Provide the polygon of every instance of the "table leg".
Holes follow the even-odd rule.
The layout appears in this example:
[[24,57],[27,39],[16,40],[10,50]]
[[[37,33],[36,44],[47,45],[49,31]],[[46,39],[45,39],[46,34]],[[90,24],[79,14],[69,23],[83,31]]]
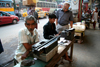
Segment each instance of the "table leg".
[[[70,54],[70,58],[72,61],[73,51],[73,44],[71,45]],[[71,63],[71,61],[68,62]]]

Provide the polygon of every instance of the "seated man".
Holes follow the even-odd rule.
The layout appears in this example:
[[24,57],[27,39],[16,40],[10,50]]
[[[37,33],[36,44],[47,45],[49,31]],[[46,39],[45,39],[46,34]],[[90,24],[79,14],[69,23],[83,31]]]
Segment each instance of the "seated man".
[[60,34],[57,34],[55,23],[54,23],[56,18],[55,14],[49,14],[48,18],[49,16],[49,21],[44,25],[43,30],[43,35],[45,39],[49,39],[53,38],[54,35],[56,35],[56,36]]
[[39,41],[39,38],[37,30],[35,27],[36,27],[36,20],[34,16],[30,15],[31,16],[27,16],[25,19],[25,27],[27,27],[22,29],[19,31],[18,40],[18,44],[19,42],[17,49],[15,53],[15,59],[19,62],[20,62],[27,57],[30,52],[32,49],[32,45],[36,44],[35,43]]
[[[57,36],[62,32],[60,32],[57,34],[56,28],[54,23],[56,18],[56,15],[54,14],[49,14],[49,19],[48,23],[44,25],[43,30],[44,31],[43,34],[45,39],[49,39],[53,38],[54,35]],[[73,61],[68,57],[68,53],[66,52],[64,56],[65,59],[69,61]]]

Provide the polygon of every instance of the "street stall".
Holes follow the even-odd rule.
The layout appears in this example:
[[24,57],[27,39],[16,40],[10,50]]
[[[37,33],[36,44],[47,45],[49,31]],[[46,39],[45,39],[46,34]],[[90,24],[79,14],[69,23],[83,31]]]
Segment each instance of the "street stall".
[[[22,62],[19,62],[18,64],[13,67],[20,67],[24,65],[24,66],[27,66],[27,67],[54,67],[60,61],[61,57],[63,57],[66,52],[67,51],[69,50],[69,48],[72,48],[70,49],[70,58],[72,60],[72,55],[73,55],[73,43],[74,43],[74,39],[71,42],[70,40],[66,40],[66,42],[63,42],[63,44],[60,44],[58,43],[57,46],[47,54],[45,54],[45,55],[41,54],[41,51],[40,52],[41,55],[37,57],[37,59],[33,57],[29,57],[25,59],[27,61],[26,63],[24,62],[24,64]],[[34,63],[29,62],[30,60],[33,60]],[[48,56],[45,56],[49,54],[49,57],[52,56],[51,58],[48,58]],[[54,55],[52,56],[52,54],[51,53],[53,53]],[[71,63],[71,61],[68,62]],[[41,55],[43,55],[42,57]],[[27,65],[25,65],[25,64],[27,64]],[[54,41],[51,41],[54,42]],[[47,50],[49,50],[47,49]],[[55,51],[57,51],[55,52]],[[40,57],[38,58],[38,57]],[[51,43],[51,42],[50,42]],[[52,44],[51,44],[52,45]],[[51,55],[50,54],[51,54]],[[49,60],[48,60],[49,59]]]
[[73,24],[73,28],[75,28],[75,38],[78,43],[82,43],[83,41],[83,39],[85,35],[85,30],[86,26],[84,21],[82,22],[75,22],[77,23]]

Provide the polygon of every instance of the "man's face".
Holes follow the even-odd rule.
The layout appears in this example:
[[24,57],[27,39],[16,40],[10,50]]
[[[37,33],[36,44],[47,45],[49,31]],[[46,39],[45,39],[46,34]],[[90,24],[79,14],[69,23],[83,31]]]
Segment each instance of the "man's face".
[[69,7],[68,3],[67,5],[66,3],[63,7],[63,9],[65,12],[68,11]]
[[96,6],[95,8],[96,12],[98,9]]
[[31,10],[34,11],[35,11],[35,7],[32,7]]
[[51,18],[53,19],[49,18],[49,20],[52,24],[53,23],[55,22],[55,18]]
[[31,34],[36,26],[36,22],[35,24],[34,20],[27,20],[27,24],[26,22],[25,25],[30,32]]

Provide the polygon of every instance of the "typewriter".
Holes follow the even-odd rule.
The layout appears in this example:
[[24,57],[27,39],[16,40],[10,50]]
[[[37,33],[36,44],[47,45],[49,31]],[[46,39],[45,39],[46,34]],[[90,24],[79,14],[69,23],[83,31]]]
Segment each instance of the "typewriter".
[[63,37],[67,40],[73,40],[74,37],[75,29],[73,28],[69,29],[67,29],[62,31],[61,33],[61,37]]
[[32,52],[37,55],[39,56],[40,55],[43,53],[43,54],[47,54],[54,48],[58,45],[58,40],[60,39],[60,35],[58,36],[56,36],[49,40],[44,40],[37,43],[33,45],[32,46]]

